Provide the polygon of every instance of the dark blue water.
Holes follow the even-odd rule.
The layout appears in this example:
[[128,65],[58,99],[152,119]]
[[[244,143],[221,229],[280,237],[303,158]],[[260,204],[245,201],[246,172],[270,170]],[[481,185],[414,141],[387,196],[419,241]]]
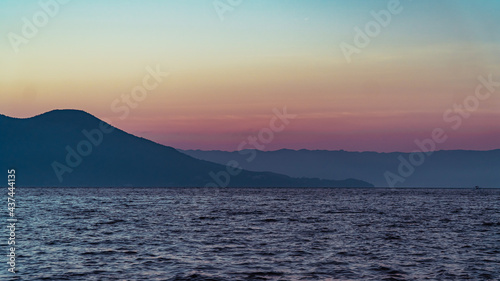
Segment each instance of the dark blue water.
[[[500,190],[411,189],[230,189],[209,191],[200,189],[112,189],[106,188],[50,189],[18,188],[16,193],[18,226],[17,233],[17,279],[7,272],[7,230],[2,227],[1,247],[3,251],[0,280],[278,280],[498,280],[500,275]],[[1,216],[2,225],[6,225],[6,215]]]

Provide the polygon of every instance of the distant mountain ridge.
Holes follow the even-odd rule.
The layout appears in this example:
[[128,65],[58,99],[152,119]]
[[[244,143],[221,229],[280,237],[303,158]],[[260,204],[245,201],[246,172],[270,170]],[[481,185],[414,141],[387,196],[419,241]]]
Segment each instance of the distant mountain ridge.
[[[146,187],[323,187],[372,187],[370,183],[354,179],[340,180],[324,180],[312,178],[295,178],[270,172],[253,172],[235,169],[227,166],[193,158],[172,148],[130,134],[116,128],[83,111],[77,110],[55,110],[29,118],[13,118],[0,114],[0,172],[12,168],[16,169],[16,181],[18,186],[46,187],[119,187],[123,186]],[[7,186],[7,180],[0,182],[0,186]]]
[[[409,159],[409,153],[394,152],[390,153],[313,150],[296,150],[282,149],[274,151],[265,151],[249,150],[238,152],[187,150],[182,150],[182,152],[199,159],[220,163],[233,159],[239,162],[244,169],[255,171],[272,171],[280,174],[328,179],[335,178],[341,176],[360,179],[372,183],[377,187],[389,187],[385,175],[389,172],[399,177],[398,169],[401,164],[400,158]],[[408,177],[404,177],[404,182],[398,182],[396,187],[473,187],[477,185],[483,187],[500,188],[500,149],[488,151],[474,151],[460,150],[436,151],[425,159],[422,165],[414,167],[414,171]],[[247,161],[251,152],[255,156],[252,161]]]

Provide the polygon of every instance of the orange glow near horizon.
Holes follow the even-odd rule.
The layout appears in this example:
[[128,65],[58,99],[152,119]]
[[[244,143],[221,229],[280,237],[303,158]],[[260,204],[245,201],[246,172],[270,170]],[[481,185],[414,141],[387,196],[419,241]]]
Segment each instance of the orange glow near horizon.
[[[239,143],[268,125],[273,109],[287,107],[289,112],[298,115],[282,132],[278,133],[266,149],[292,148],[391,151],[412,151],[415,138],[426,138],[435,127],[449,128],[451,124],[443,121],[443,113],[473,95],[479,83],[478,76],[493,75],[495,81],[500,81],[500,38],[487,32],[491,29],[482,27],[481,32],[449,31],[458,29],[456,19],[426,13],[429,9],[414,3],[397,19],[399,24],[391,25],[348,63],[338,47],[341,42],[352,41],[353,27],[364,24],[371,9],[380,9],[377,1],[368,2],[365,10],[347,3],[341,4],[325,1],[314,3],[281,3],[269,8],[275,13],[267,13],[260,10],[264,4],[247,3],[230,22],[221,23],[215,13],[204,6],[189,5],[183,1],[146,2],[119,7],[104,3],[83,4],[75,2],[69,5],[16,54],[12,50],[8,39],[0,45],[0,114],[16,117],[29,117],[55,109],[79,109],[108,120],[121,129],[176,148],[235,150]],[[457,130],[449,130],[450,138],[441,149],[499,149],[500,131],[498,127],[500,100],[500,87],[471,114]],[[117,100],[122,104],[122,95],[129,95],[134,87],[142,85],[148,67],[171,73],[124,117],[111,106]],[[3,17],[2,34],[21,31],[22,23],[19,19],[38,9],[37,4],[6,1]],[[458,9],[498,22],[496,15],[490,14],[493,8],[469,7],[469,2],[457,1]]]

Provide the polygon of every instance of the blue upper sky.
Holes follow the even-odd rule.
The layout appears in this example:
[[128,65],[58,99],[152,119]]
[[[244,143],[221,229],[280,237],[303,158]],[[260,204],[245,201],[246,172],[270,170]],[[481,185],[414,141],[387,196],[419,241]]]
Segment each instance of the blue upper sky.
[[[142,103],[122,126],[126,129],[167,144],[179,143],[178,148],[198,148],[201,141],[206,142],[207,134],[218,134],[209,148],[233,148],[239,137],[259,128],[273,107],[289,106],[303,118],[276,143],[276,147],[323,148],[347,148],[357,146],[359,150],[410,150],[415,137],[427,135],[429,130],[437,126],[445,110],[471,93],[477,83],[477,76],[500,73],[500,15],[500,0],[471,1],[467,0],[347,0],[343,1],[311,0],[246,0],[232,7],[227,0],[118,1],[76,0],[54,6],[55,0],[1,0],[0,8],[0,113],[16,116],[29,116],[56,108],[81,108],[101,117],[113,119],[116,115],[109,106],[122,93],[129,91],[143,78],[146,67],[159,65],[173,74],[168,83],[162,84],[151,97]],[[477,146],[488,149],[496,141],[488,127],[497,116],[500,98],[493,98],[481,106],[476,118],[450,148],[461,148],[472,134],[479,134],[484,141]],[[375,21],[374,14],[388,10],[389,5],[397,5],[400,12],[392,15],[389,23],[347,59],[344,44],[354,46],[358,28],[366,32],[367,25]],[[366,143],[355,144],[346,136],[365,135]],[[370,130],[391,137],[391,142],[369,134]],[[26,26],[41,21],[34,35]],[[374,138],[381,139],[380,143],[367,141]],[[408,126],[408,122],[418,119],[413,126]]]

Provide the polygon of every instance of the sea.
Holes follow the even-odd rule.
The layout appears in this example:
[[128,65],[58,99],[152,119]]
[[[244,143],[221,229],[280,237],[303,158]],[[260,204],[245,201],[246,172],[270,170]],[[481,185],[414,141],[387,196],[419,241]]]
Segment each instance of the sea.
[[166,280],[170,281],[193,280],[199,281],[278,280],[500,280],[500,189],[453,189],[307,188],[231,188],[221,189],[175,188],[18,188],[15,195],[15,273],[9,272],[10,253],[6,190],[2,194],[0,245],[1,255],[0,280]]

